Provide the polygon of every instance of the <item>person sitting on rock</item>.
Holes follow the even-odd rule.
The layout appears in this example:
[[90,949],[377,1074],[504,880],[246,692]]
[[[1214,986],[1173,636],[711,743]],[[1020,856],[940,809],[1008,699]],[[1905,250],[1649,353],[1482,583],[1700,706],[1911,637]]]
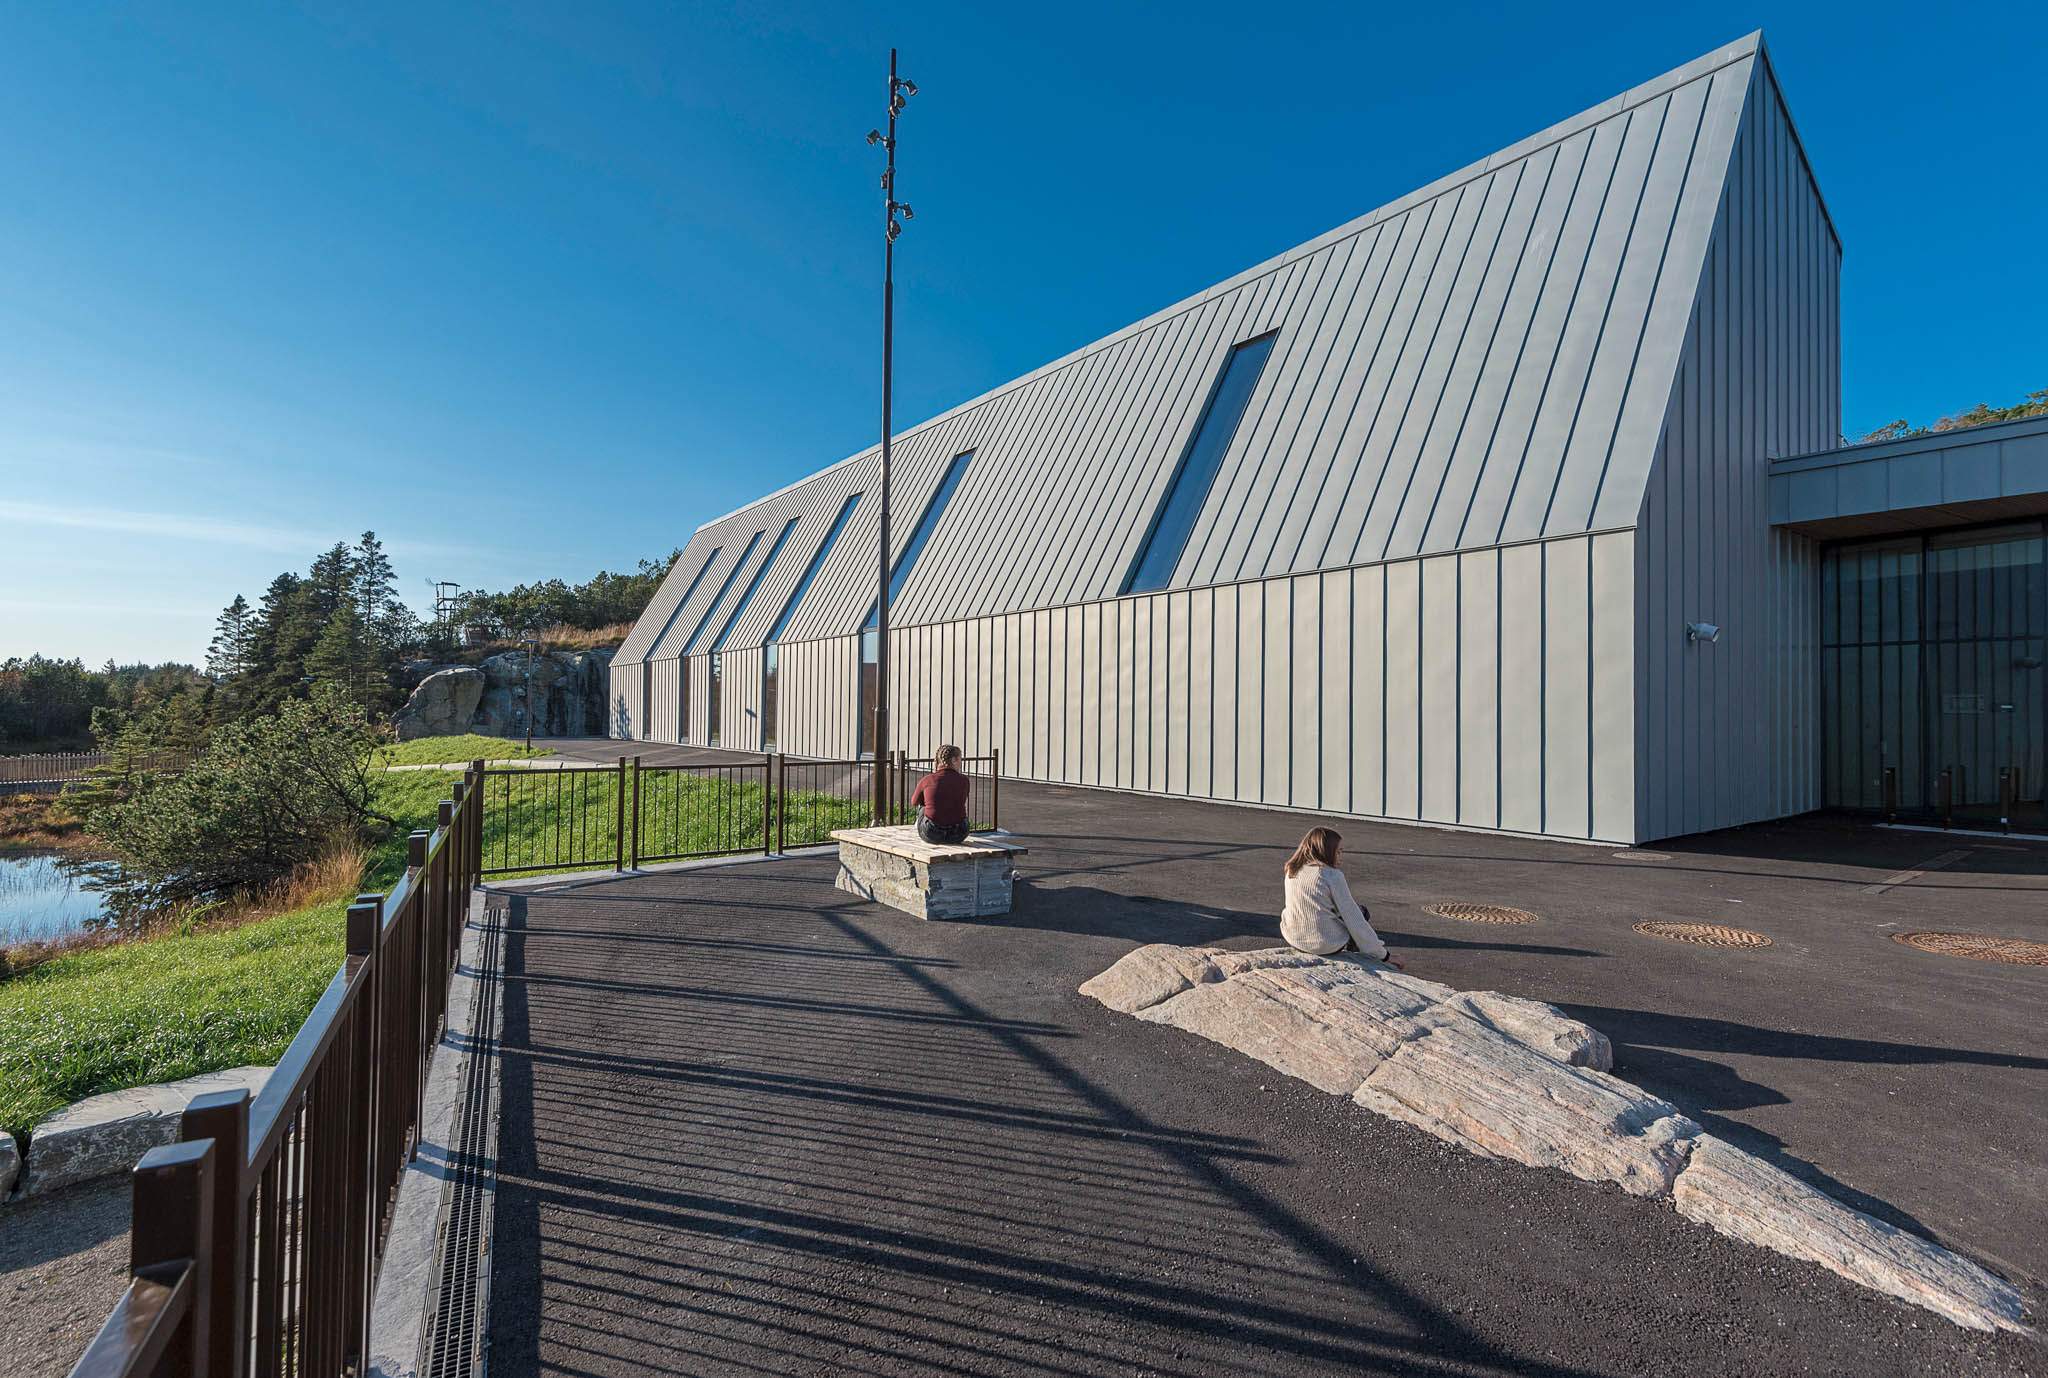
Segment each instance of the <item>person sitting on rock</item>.
[[1295,949],[1320,956],[1353,951],[1402,971],[1406,964],[1388,949],[1370,924],[1366,913],[1353,897],[1340,864],[1342,838],[1336,831],[1323,827],[1309,829],[1284,866],[1285,900],[1281,921],[1282,937]]
[[912,805],[917,808],[916,825],[919,837],[930,844],[958,844],[965,841],[969,832],[967,806],[972,784],[960,769],[962,754],[959,747],[946,743],[935,754],[933,771],[918,781],[912,796]]

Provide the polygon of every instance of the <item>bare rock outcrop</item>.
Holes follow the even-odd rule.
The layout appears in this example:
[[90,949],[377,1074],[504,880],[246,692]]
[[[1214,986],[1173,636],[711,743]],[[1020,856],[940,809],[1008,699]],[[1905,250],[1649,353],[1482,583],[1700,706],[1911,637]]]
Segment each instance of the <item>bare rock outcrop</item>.
[[458,667],[432,672],[421,681],[395,719],[396,734],[400,741],[432,736],[457,735],[468,731],[484,691],[485,676],[474,668]]
[[529,717],[536,736],[582,736],[602,733],[607,722],[608,665],[615,652],[603,649],[590,651],[509,652],[485,658],[480,665],[440,668],[426,673],[397,717],[399,739],[468,733],[502,737],[520,736],[527,730]]
[[1191,1032],[1247,1054],[1284,1073],[1478,1154],[1616,1185],[1630,1194],[1672,1201],[1681,1214],[1734,1238],[1805,1260],[1976,1329],[2024,1329],[2022,1300],[2014,1286],[1931,1242],[1863,1215],[1709,1134],[1667,1102],[1611,1074],[1614,1053],[1607,1037],[1547,1004],[1493,992],[1462,992],[1349,956],[1315,957],[1286,948],[1239,951],[1154,944],[1136,949],[1079,989],[1113,1009]]
[[19,1174],[21,1163],[19,1150],[11,1135],[0,1131],[0,1201],[4,1201],[12,1191]]

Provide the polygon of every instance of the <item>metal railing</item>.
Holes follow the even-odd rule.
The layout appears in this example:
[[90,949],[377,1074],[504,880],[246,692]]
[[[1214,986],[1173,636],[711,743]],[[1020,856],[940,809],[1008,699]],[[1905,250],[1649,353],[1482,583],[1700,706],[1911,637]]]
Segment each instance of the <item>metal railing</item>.
[[[907,823],[914,817],[910,797],[924,768],[899,751],[879,765],[872,759],[811,760],[769,754],[750,761],[650,766],[639,757],[620,757],[616,765],[484,769],[479,776],[482,801],[480,875],[497,875],[598,869],[633,870],[646,863],[763,852],[769,854],[827,842],[833,829],[866,826],[873,819],[874,771],[884,771],[890,822]],[[976,832],[999,828],[1000,757],[994,752],[962,761],[973,784],[970,825]]]
[[366,1368],[371,1301],[391,1205],[416,1143],[427,1069],[438,1038],[482,851],[481,763],[475,764],[439,807],[438,827],[409,835],[406,875],[387,895],[362,894],[347,911],[346,960],[253,1101],[245,1090],[201,1095],[183,1111],[179,1142],[145,1154],[132,1176],[131,1279],[127,1291],[73,1370],[73,1378],[337,1378]]

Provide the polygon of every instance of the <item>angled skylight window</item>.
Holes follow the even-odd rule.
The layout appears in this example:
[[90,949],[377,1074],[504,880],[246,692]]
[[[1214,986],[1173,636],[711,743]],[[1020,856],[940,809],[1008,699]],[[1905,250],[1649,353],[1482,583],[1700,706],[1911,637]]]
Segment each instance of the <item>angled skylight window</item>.
[[711,648],[714,652],[720,650],[731,635],[745,609],[797,523],[798,519],[793,517],[788,522],[756,570],[745,591],[735,605],[724,626]]
[[756,531],[708,607],[707,612],[684,649],[683,654],[687,655],[695,650],[699,642],[703,640],[706,630],[711,626],[718,608],[741,572],[746,568],[748,560],[765,531]]
[[855,494],[848,498],[829,530],[819,545],[809,565],[764,639],[765,644],[779,641],[802,599],[818,573],[824,561],[863,495]]
[[1210,396],[1123,587],[1122,593],[1148,592],[1166,587],[1185,549],[1194,524],[1208,496],[1276,335],[1268,334],[1235,346]]
[[[921,550],[932,535],[938,521],[957,486],[972,455],[972,450],[962,452],[953,458],[925,510],[909,541],[893,565],[889,585],[889,596],[893,608]],[[878,624],[878,605],[873,605],[863,626],[872,627]]]
[[722,552],[722,547],[715,547],[709,552],[697,573],[663,625],[661,632],[650,644],[647,653],[650,657],[666,636],[709,570]]

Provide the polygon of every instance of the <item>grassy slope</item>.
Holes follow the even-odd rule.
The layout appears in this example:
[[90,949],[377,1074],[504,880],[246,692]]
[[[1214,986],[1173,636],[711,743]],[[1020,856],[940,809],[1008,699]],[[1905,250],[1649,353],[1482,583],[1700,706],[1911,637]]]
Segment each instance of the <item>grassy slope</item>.
[[372,755],[372,764],[380,766],[397,765],[464,763],[479,759],[490,761],[544,757],[556,754],[549,748],[528,749],[521,742],[473,734],[465,735],[423,738],[378,748]]
[[[0,1132],[24,1133],[52,1111],[84,1096],[247,1064],[274,1062],[284,1050],[342,961],[345,901],[335,901],[228,931],[156,939],[66,955],[0,985]],[[403,823],[372,850],[364,887],[386,889],[403,871],[406,829],[431,826],[437,803],[453,780],[437,772],[412,772],[373,777],[374,807]]]

